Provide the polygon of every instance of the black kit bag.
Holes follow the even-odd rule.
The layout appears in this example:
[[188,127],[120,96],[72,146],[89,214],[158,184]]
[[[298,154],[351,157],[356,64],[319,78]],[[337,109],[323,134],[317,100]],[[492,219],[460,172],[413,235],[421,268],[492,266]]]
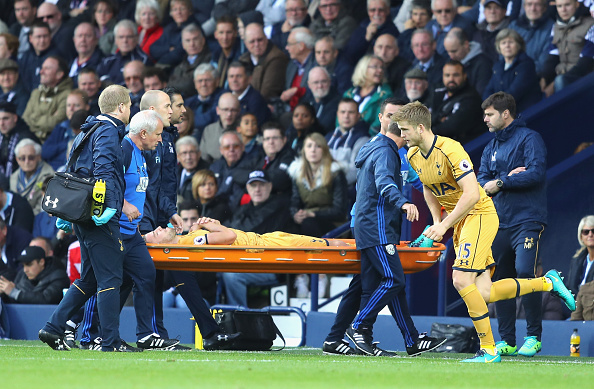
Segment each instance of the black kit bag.
[[435,350],[437,352],[460,353],[474,353],[478,351],[480,346],[478,336],[474,327],[468,327],[458,324],[454,324],[432,323],[431,330],[431,337],[443,337],[447,338],[446,342]]
[[[230,350],[259,351],[266,351],[271,350],[274,341],[278,335],[286,345],[285,340],[269,312],[234,310],[215,314],[215,320],[223,332],[230,334],[240,332],[241,334],[237,339],[233,340],[229,346],[224,348]],[[272,351],[279,351],[286,346],[279,348]]]
[[101,123],[97,123],[87,132],[72,154],[66,168],[66,172],[57,172],[54,176],[48,183],[42,204],[42,209],[49,214],[73,223],[80,223],[91,221],[93,201],[93,192],[95,181],[91,173],[86,169],[75,172],[69,172],[70,168],[77,160],[84,146],[91,135]]

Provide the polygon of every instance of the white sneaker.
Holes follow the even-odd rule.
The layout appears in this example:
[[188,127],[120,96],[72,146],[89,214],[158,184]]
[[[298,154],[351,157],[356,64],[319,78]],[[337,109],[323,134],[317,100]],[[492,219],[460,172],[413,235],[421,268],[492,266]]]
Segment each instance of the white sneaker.
[[309,276],[305,274],[301,274],[296,277],[295,281],[294,286],[296,289],[296,297],[299,298],[307,298],[309,293],[309,286],[308,288],[309,280]]

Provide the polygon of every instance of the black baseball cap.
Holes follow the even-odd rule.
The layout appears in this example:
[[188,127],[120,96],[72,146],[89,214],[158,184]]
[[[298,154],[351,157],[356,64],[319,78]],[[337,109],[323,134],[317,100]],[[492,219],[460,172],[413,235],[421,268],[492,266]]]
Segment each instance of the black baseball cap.
[[252,182],[257,181],[266,182],[264,183],[270,182],[270,181],[265,171],[259,170],[257,170],[250,173],[248,179],[247,184],[249,184]]
[[29,246],[24,249],[19,256],[18,261],[25,263],[29,263],[35,260],[45,259],[45,250],[40,247],[36,246]]

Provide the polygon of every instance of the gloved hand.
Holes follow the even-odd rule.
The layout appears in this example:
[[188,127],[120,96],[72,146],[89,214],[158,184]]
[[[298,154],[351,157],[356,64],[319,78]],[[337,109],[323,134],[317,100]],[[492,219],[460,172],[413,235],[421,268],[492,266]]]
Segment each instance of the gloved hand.
[[[432,247],[433,245],[433,240],[429,238],[422,234],[417,238],[417,239],[410,243],[409,242],[409,247]],[[423,232],[428,229],[431,225],[427,225],[424,230]]]
[[115,215],[116,211],[115,209],[107,207],[104,211],[101,216],[98,217],[94,215],[92,218],[95,224],[98,226],[102,225],[106,223]]
[[65,232],[68,233],[72,232],[72,223],[68,221],[64,220],[60,218],[57,218],[56,223],[56,227]]

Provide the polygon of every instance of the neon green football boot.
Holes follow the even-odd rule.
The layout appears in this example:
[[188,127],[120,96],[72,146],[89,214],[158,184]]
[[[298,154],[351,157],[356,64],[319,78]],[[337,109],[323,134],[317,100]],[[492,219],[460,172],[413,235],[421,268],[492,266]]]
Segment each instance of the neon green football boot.
[[495,343],[495,345],[499,354],[503,356],[517,356],[518,352],[517,345],[515,346],[511,346],[505,341],[500,341]]

